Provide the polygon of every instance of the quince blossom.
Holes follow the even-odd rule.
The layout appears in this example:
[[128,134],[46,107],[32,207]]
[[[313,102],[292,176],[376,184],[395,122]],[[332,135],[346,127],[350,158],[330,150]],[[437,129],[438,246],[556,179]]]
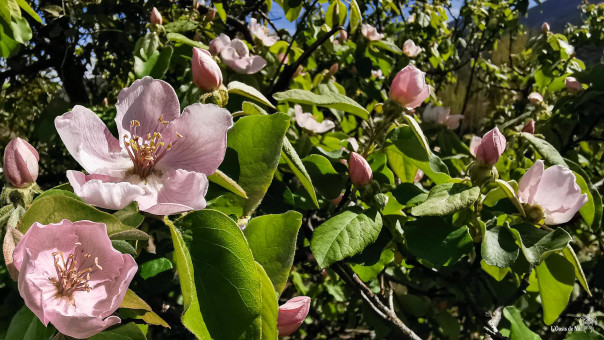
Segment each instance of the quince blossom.
[[129,254],[122,254],[113,248],[107,233],[105,224],[88,221],[71,222],[67,219],[55,224],[43,225],[36,222],[30,227],[16,247],[13,255],[14,265],[19,272],[18,281],[18,289],[28,308],[47,326],[50,321],[60,333],[75,338],[82,339],[92,336],[113,325],[120,323],[120,318],[112,315],[121,304],[130,283],[138,269],[135,260]]
[[120,139],[116,139],[98,117],[85,107],[79,106],[55,119],[55,125],[62,140],[73,157],[90,175],[77,171],[67,171],[67,177],[76,194],[90,204],[109,209],[120,209],[137,200],[140,210],[159,215],[177,214],[186,211],[203,209],[206,205],[205,196],[208,186],[207,175],[214,173],[223,160],[226,148],[226,134],[233,124],[231,113],[213,104],[193,104],[185,108],[181,116],[179,101],[172,87],[166,82],[146,77],[136,81],[128,88],[122,90],[118,97],[116,122]]
[[361,27],[361,34],[369,40],[372,41],[382,40],[383,39],[385,35],[380,33],[379,34],[377,30],[374,26],[367,24],[363,24]]
[[313,117],[311,113],[305,113],[300,105],[295,104],[294,108],[296,121],[299,126],[310,131],[317,133],[323,133],[329,131],[335,127],[335,123],[330,120],[324,120],[320,123]]
[[221,33],[220,36],[210,42],[210,51],[214,56],[219,54],[224,63],[237,73],[252,74],[256,73],[265,67],[267,63],[265,59],[260,56],[250,56],[248,46],[241,40],[236,38],[232,40],[225,34]]
[[250,29],[251,33],[259,39],[265,46],[269,47],[275,44],[280,38],[276,35],[269,35],[270,31],[269,28],[263,25],[259,24],[255,18],[251,18],[251,22]]
[[464,116],[459,114],[455,115],[450,115],[450,109],[442,107],[434,106],[430,104],[426,108],[423,112],[423,119],[427,122],[432,122],[444,125],[449,129],[454,129],[458,128],[460,124],[460,120],[464,118]]

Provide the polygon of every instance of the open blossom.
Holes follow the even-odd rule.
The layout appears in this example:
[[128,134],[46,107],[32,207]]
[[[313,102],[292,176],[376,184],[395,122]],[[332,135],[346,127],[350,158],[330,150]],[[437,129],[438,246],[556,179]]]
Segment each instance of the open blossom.
[[89,337],[121,321],[118,316],[111,316],[121,304],[130,283],[138,269],[133,257],[127,254],[122,254],[113,248],[107,233],[105,224],[86,221],[73,222],[65,220],[55,224],[43,225],[36,222],[30,227],[16,247],[13,255],[14,265],[19,272],[18,281],[18,289],[28,308],[47,326],[50,321],[60,333],[80,339]]
[[213,91],[218,89],[222,84],[222,80],[223,80],[221,71],[218,65],[209,52],[199,48],[195,47],[193,48],[192,69],[193,82],[201,89],[207,91]]
[[524,175],[519,182],[518,195],[521,202],[532,206],[533,210],[537,205],[542,211],[543,216],[545,219],[545,224],[554,225],[568,222],[576,213],[588,200],[587,194],[581,194],[581,190],[576,181],[576,178],[572,171],[565,167],[559,165],[555,165],[545,169],[543,160],[538,160],[533,165]]
[[265,46],[269,47],[275,44],[280,38],[276,35],[269,35],[270,31],[269,28],[263,25],[259,24],[255,18],[251,18],[250,32],[260,40]]
[[414,66],[410,64],[397,73],[391,85],[389,98],[397,102],[402,106],[408,109],[412,109],[420,106],[425,99],[430,95],[430,89],[425,80],[425,73],[421,71]]
[[157,9],[158,8],[153,7],[150,17],[150,20],[151,24],[160,25],[162,24],[162,17],[160,13]]
[[284,304],[279,307],[277,326],[279,332],[279,336],[286,336],[295,332],[301,325],[308,314],[310,307],[311,298],[306,296],[299,296],[289,300]]
[[418,46],[416,46],[413,40],[409,39],[404,42],[403,47],[403,53],[409,57],[416,57],[420,53],[422,49]]
[[423,112],[423,117],[424,121],[429,122],[437,123],[445,126],[449,129],[454,129],[458,128],[460,124],[460,120],[464,118],[464,116],[459,114],[455,115],[450,115],[450,109],[431,105],[428,105]]
[[248,46],[241,40],[236,38],[232,40],[225,34],[221,33],[220,36],[213,40],[210,44],[210,52],[214,55],[220,55],[221,59],[233,70],[238,73],[251,74],[256,73],[266,66],[267,63],[265,59],[260,56],[250,56]]
[[323,133],[328,131],[334,128],[335,124],[333,121],[325,119],[321,123],[317,122],[311,113],[305,113],[300,105],[295,104],[294,108],[296,121],[299,126],[307,130],[312,131],[316,133]]
[[116,122],[120,139],[116,139],[102,122],[93,112],[82,106],[75,106],[73,110],[55,119],[55,125],[62,140],[73,157],[90,175],[77,171],[67,171],[67,177],[76,194],[90,204],[109,209],[120,209],[137,200],[140,210],[159,215],[169,215],[191,210],[203,209],[207,205],[204,197],[208,187],[207,175],[214,173],[224,157],[226,146],[226,133],[232,126],[232,115],[226,110],[212,104],[193,104],[185,108],[181,116],[179,101],[172,87],[166,82],[146,77],[136,81],[128,88],[122,90],[118,97]]
[[4,151],[3,166],[4,175],[11,184],[16,187],[25,187],[35,182],[38,176],[39,167],[38,163],[39,159],[38,153],[34,147],[26,141],[18,137],[16,137],[7,144]]
[[355,152],[351,152],[350,156],[349,167],[349,175],[351,180],[354,185],[359,186],[363,186],[369,184],[373,178],[373,174],[371,168],[369,164],[364,157],[359,154]]
[[380,79],[384,78],[383,73],[381,69],[377,69],[379,70],[373,70],[371,71],[372,77],[379,79]]
[[377,29],[373,26],[368,24],[363,24],[361,27],[361,34],[369,40],[372,41],[382,40],[384,38],[384,34],[378,33]]
[[565,87],[571,92],[577,92],[581,90],[582,89],[582,85],[581,84],[576,78],[572,77],[566,77],[565,80]]
[[528,98],[529,100],[532,104],[537,104],[543,101],[543,99],[542,95],[536,92],[532,92],[534,93],[529,94]]
[[474,154],[478,162],[490,166],[495,165],[505,150],[507,142],[505,138],[501,133],[497,127],[484,134],[483,138],[473,137],[470,147],[472,154]]

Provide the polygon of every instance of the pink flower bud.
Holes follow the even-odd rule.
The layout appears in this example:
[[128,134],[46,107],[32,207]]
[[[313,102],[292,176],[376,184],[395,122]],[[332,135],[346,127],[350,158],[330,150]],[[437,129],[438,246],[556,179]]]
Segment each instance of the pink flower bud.
[[420,53],[422,49],[420,47],[416,46],[413,40],[409,39],[404,42],[403,47],[403,53],[409,57],[416,57]]
[[152,10],[150,17],[150,20],[151,24],[160,25],[162,24],[162,17],[159,11],[154,7]]
[[534,93],[529,94],[528,98],[529,100],[532,104],[537,104],[543,101],[543,99],[542,95],[536,92],[532,92]]
[[6,146],[4,153],[4,174],[8,181],[15,187],[24,187],[35,182],[38,176],[38,166],[39,156],[35,148],[26,141],[18,137],[11,140]]
[[495,128],[486,133],[481,140],[479,145],[475,148],[475,155],[479,163],[491,166],[495,165],[504,151],[506,147],[506,139],[496,126]]
[[424,172],[420,169],[418,169],[414,178],[414,182],[418,182],[421,181],[424,176]]
[[372,178],[372,171],[370,166],[366,160],[359,154],[353,151],[350,156],[349,167],[349,172],[350,178],[354,185],[359,186],[367,185],[371,182]]
[[277,326],[279,332],[279,336],[286,336],[295,332],[301,325],[308,314],[311,300],[310,297],[304,296],[299,296],[289,300],[284,304],[279,307]]
[[535,128],[535,121],[532,119],[530,119],[522,129],[521,131],[524,132],[531,133],[529,134],[534,134]]
[[299,65],[292,77],[292,79],[297,77],[301,75],[302,75],[303,71],[303,66],[301,65]]
[[201,89],[207,91],[213,91],[218,89],[222,84],[222,74],[219,66],[208,51],[196,47],[193,48],[192,71],[194,83]]
[[280,63],[287,64],[288,64],[289,60],[287,55],[285,53],[281,53],[277,55],[277,59]]
[[571,77],[566,77],[565,80],[565,85],[568,91],[569,90],[571,92],[577,92],[581,90],[582,88],[582,86],[580,82],[575,79],[577,78]]
[[342,192],[339,196],[333,199],[331,199],[331,203],[335,206],[337,207],[340,203],[342,201],[343,197],[344,194]]
[[348,38],[348,34],[346,30],[341,30],[340,32],[340,36],[339,36],[341,41],[343,42],[347,40]]
[[216,10],[212,8],[212,9],[209,10],[207,14],[207,17],[209,21],[213,21],[216,15]]
[[544,22],[541,27],[542,32],[545,34],[549,32],[550,31],[550,27],[548,23],[546,22]]
[[338,72],[339,66],[339,64],[338,63],[334,63],[329,69],[329,73],[332,75],[334,75]]
[[410,64],[396,74],[390,89],[390,99],[394,100],[407,109],[412,109],[421,105],[424,100],[430,95],[430,89],[425,80],[425,73],[421,71],[414,66]]

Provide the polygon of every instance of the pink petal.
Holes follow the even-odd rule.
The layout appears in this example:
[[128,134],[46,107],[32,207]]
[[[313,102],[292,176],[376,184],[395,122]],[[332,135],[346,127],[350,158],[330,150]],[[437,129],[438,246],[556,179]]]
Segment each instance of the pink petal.
[[147,195],[141,197],[137,200],[139,204],[139,209],[155,215],[170,215],[193,210],[199,210],[205,208],[206,202],[204,197],[207,191],[208,185],[208,180],[204,174],[182,170],[173,170],[163,175],[162,178],[148,178],[149,188]]
[[565,211],[576,204],[577,197],[581,195],[581,190],[576,182],[576,178],[570,169],[559,165],[555,165],[550,167],[544,171],[536,193],[534,197],[534,202],[541,206],[547,211],[551,212],[560,211]]
[[406,108],[411,109],[418,107],[430,96],[430,87],[426,84],[421,91],[417,96],[411,98],[411,101],[407,103]]
[[55,118],[55,125],[62,140],[68,150],[72,156],[87,172],[118,176],[124,173],[128,168],[132,167],[132,162],[122,150],[118,141],[109,131],[105,125],[93,112],[82,106],[76,105],[73,110]]
[[116,316],[111,316],[104,319],[97,316],[88,315],[81,313],[73,315],[67,317],[61,313],[61,311],[55,309],[51,309],[46,312],[49,320],[57,329],[60,332],[65,335],[78,339],[85,339],[99,333],[105,329],[121,322],[120,318]]
[[575,202],[569,205],[567,209],[563,211],[558,211],[554,212],[546,213],[545,220],[545,224],[550,225],[555,225],[565,223],[571,220],[574,216],[588,200],[587,194],[583,194],[578,196]]
[[458,128],[460,124],[460,120],[464,118],[464,117],[465,116],[457,114],[459,115],[449,115],[446,117],[445,124],[446,125],[448,129],[454,129]]
[[223,49],[231,44],[231,40],[226,34],[222,33],[216,39],[212,40],[210,44],[209,49],[212,55],[215,55],[220,54]]
[[537,160],[529,170],[524,174],[519,183],[518,194],[519,198],[521,202],[530,204],[534,203],[535,195],[539,186],[539,183],[544,172],[544,164],[543,160]]
[[39,162],[39,156],[36,149],[26,141],[18,137],[16,137],[7,144],[4,151],[4,173],[9,182],[16,187],[24,187],[36,181],[39,169],[38,160]]
[[115,210],[122,209],[140,196],[144,195],[145,191],[140,187],[129,182],[107,176],[99,175],[86,175],[82,172],[69,170],[67,173],[67,177],[71,186],[73,187],[74,193],[90,204],[103,208]]
[[482,138],[477,136],[473,136],[471,140],[469,148],[470,148],[470,152],[475,156],[476,155],[476,151],[481,142]]
[[277,326],[279,332],[279,336],[286,336],[291,334],[299,328],[308,314],[311,300],[310,297],[304,296],[298,296],[288,301],[279,307]]
[[[161,80],[155,80],[150,77],[145,77],[134,82],[130,87],[123,89],[120,93],[116,104],[117,112],[115,121],[118,128],[119,142],[123,147],[123,139],[124,135],[130,135],[130,125],[132,121],[137,121],[141,124],[136,129],[136,134],[139,136],[147,135],[148,133],[161,132],[165,126],[158,121],[160,118],[164,121],[171,122],[180,116],[180,106],[179,101],[171,85]],[[88,171],[91,173],[97,173],[94,171]]]
[[[227,140],[227,132],[233,125],[232,116],[228,111],[213,104],[204,104],[196,103],[185,108],[181,117],[170,124],[163,134],[165,141],[173,141],[174,145],[158,163],[155,169],[166,171],[181,169],[203,173],[209,175],[214,173],[224,158]],[[184,137],[177,138],[177,133]]]

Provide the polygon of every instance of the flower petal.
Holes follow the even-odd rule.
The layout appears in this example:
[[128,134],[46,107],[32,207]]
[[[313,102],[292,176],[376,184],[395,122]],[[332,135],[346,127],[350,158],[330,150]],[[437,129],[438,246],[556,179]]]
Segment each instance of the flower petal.
[[[181,117],[170,124],[163,134],[165,141],[173,141],[174,145],[156,165],[156,169],[164,171],[179,169],[203,173],[209,175],[214,173],[223,160],[225,155],[227,139],[227,132],[233,125],[232,116],[228,111],[213,104],[202,104],[196,103],[185,108]],[[177,132],[184,137],[179,138]]]
[[559,211],[547,213],[547,210],[544,222],[548,225],[555,225],[565,223],[571,220],[574,216],[588,200],[587,194],[582,194],[577,197],[576,201],[563,211]]
[[524,174],[519,183],[518,191],[518,195],[521,202],[526,203],[532,204],[540,182],[542,176],[544,171],[544,164],[543,160],[537,160],[529,170]]
[[123,208],[135,200],[136,198],[145,194],[145,190],[140,187],[129,182],[103,175],[86,175],[81,172],[71,170],[67,172],[67,177],[71,186],[73,187],[74,193],[90,204],[107,209],[118,210]]
[[129,158],[123,152],[118,141],[110,132],[102,121],[90,110],[82,106],[76,105],[73,110],[55,118],[55,125],[59,134],[67,149],[74,158],[84,169],[90,173],[97,173],[115,176],[119,176],[125,172],[132,164]]
[[55,309],[49,309],[46,312],[50,321],[60,333],[78,339],[85,339],[99,333],[105,329],[121,322],[120,318],[116,316],[111,316],[104,319],[97,316],[88,315],[81,313],[67,316],[63,315],[62,311]]
[[570,169],[559,165],[555,165],[550,167],[544,171],[533,201],[546,210],[552,212],[574,205],[577,196],[581,195],[581,191],[576,182],[576,178]]
[[126,135],[130,136],[130,122],[135,120],[139,122],[140,126],[136,127],[136,135],[143,136],[155,132],[162,132],[163,128],[158,120],[161,117],[163,121],[171,122],[180,116],[180,106],[179,101],[171,85],[164,81],[160,80],[155,80],[150,77],[145,77],[136,81],[129,87],[124,89],[119,93],[116,105],[117,111],[115,121],[118,128],[119,142],[123,147],[123,136]]
[[161,178],[155,177],[148,178],[149,189],[148,194],[137,199],[140,210],[157,215],[170,215],[192,210],[199,210],[205,208],[206,204],[205,197],[208,187],[208,181],[206,176],[202,173],[191,172],[183,170],[174,170],[164,174]]

